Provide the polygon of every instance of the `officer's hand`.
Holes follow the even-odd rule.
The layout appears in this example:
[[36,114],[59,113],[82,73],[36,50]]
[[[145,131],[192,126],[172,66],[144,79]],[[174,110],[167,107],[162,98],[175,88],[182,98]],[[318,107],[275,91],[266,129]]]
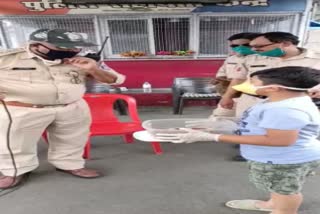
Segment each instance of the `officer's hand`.
[[320,84],[318,84],[318,85],[308,90],[309,94],[312,98],[320,98]]
[[77,67],[85,70],[89,72],[87,73],[91,73],[93,70],[98,69],[98,66],[95,60],[85,57],[76,57],[72,58],[64,59],[64,64],[70,64]]
[[219,103],[219,105],[223,108],[228,109],[232,109],[234,104],[234,102],[232,98],[224,97],[223,96]]

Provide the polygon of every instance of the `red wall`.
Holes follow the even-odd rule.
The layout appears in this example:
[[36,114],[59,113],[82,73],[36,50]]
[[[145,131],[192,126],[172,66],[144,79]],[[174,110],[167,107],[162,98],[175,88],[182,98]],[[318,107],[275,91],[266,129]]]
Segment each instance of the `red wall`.
[[213,77],[218,69],[222,64],[224,60],[152,60],[144,61],[138,60],[136,61],[106,61],[106,64],[111,67],[118,72],[127,76],[127,78],[123,86],[130,88],[141,88],[143,83],[147,81],[152,85],[152,88],[171,88],[174,78],[179,77]]

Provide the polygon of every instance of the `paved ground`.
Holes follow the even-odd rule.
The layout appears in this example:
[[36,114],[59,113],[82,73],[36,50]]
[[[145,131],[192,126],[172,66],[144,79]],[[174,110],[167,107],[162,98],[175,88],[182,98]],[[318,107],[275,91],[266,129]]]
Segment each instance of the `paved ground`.
[[[7,214],[107,214],[242,214],[249,213],[256,214],[256,212],[241,212],[224,207],[224,202],[234,199],[254,198],[265,199],[266,195],[252,187],[247,178],[247,169],[245,163],[230,162],[230,157],[236,154],[236,149],[229,145],[206,143],[201,143],[185,145],[162,144],[165,153],[161,156],[152,155],[150,144],[141,142],[137,142],[131,145],[123,143],[121,137],[100,137],[93,139],[93,146],[92,150],[93,160],[88,162],[88,166],[100,169],[105,173],[105,177],[95,180],[83,180],[56,172],[46,161],[46,144],[40,142],[39,147],[41,166],[30,177],[29,181],[21,189],[0,198],[0,213]],[[300,214],[320,214],[320,176],[318,175],[308,180],[304,190],[305,200]],[[140,110],[141,119],[180,117],[172,115],[170,108],[149,108]],[[210,114],[210,108],[185,108],[183,117],[204,117]]]

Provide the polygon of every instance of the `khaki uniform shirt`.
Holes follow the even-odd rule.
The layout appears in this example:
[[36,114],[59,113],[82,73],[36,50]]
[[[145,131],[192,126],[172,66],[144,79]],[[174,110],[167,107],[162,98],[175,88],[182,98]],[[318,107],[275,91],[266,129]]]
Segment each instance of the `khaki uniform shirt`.
[[[68,104],[80,100],[86,91],[85,84],[88,74],[83,70],[71,65],[61,64],[61,60],[49,61],[42,58],[32,53],[27,49],[20,49],[8,50],[0,53],[0,93],[5,94],[5,101],[16,101],[33,104],[51,105],[64,104]],[[119,83],[124,80],[123,76],[114,72],[113,73],[117,75]]]
[[216,77],[217,78],[221,77],[225,77],[230,80],[231,79],[237,78],[242,76],[241,72],[239,73],[240,69],[238,72],[236,68],[238,66],[236,65],[243,63],[245,56],[232,55],[228,57],[227,57],[223,64],[219,69],[217,72]]
[[284,59],[277,57],[269,57],[257,55],[250,55],[246,57],[244,61],[235,66],[235,69],[240,78],[238,79],[246,79],[250,76],[249,75],[257,71],[272,68],[290,66],[301,66],[308,67],[316,69],[320,69],[320,54],[309,50],[304,49],[300,49],[303,51],[300,55],[285,59]]

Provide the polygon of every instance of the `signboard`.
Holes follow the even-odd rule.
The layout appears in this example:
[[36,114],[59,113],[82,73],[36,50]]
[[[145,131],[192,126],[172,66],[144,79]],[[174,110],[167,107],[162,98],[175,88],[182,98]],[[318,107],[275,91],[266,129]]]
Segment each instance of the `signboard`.
[[261,0],[245,1],[247,0],[241,1],[233,0],[228,3],[219,3],[215,5],[207,5],[203,7],[195,9],[193,12],[199,12],[197,13],[206,12],[301,12],[305,11],[307,3],[307,0]]
[[[193,3],[176,3],[164,4],[160,3],[154,4],[150,3],[144,4],[98,4],[91,3],[85,4],[66,4],[61,0],[0,0],[0,15],[40,15],[73,14],[94,14],[113,13],[154,12],[192,12],[195,8],[204,6],[199,3],[191,4]],[[92,2],[91,0],[87,2]]]
[[62,0],[62,3],[69,4],[171,4],[184,3],[203,4],[226,3],[231,1],[229,0],[170,0],[172,1],[168,0]]
[[217,3],[217,0],[195,1],[198,2],[205,2],[208,4],[200,3],[186,3],[190,1],[181,0],[182,3],[174,3],[178,1],[172,1],[173,3],[163,4],[165,3],[150,3],[151,2],[160,2],[161,0],[138,1],[141,2],[148,2],[148,3],[120,4],[119,2],[134,2],[129,0],[109,0],[109,2],[118,2],[113,4],[98,4],[92,3],[96,0],[86,0],[88,3],[82,4],[78,2],[86,1],[84,0],[69,0],[78,4],[68,4],[62,3],[68,0],[0,0],[0,15],[52,15],[75,14],[97,14],[118,13],[127,14],[125,13],[146,12],[168,13],[172,12],[179,13],[189,13],[193,12],[197,13],[208,12],[274,12],[282,11],[284,12],[291,11],[304,11],[306,7],[306,0],[241,0],[243,1],[236,0],[231,0]]

